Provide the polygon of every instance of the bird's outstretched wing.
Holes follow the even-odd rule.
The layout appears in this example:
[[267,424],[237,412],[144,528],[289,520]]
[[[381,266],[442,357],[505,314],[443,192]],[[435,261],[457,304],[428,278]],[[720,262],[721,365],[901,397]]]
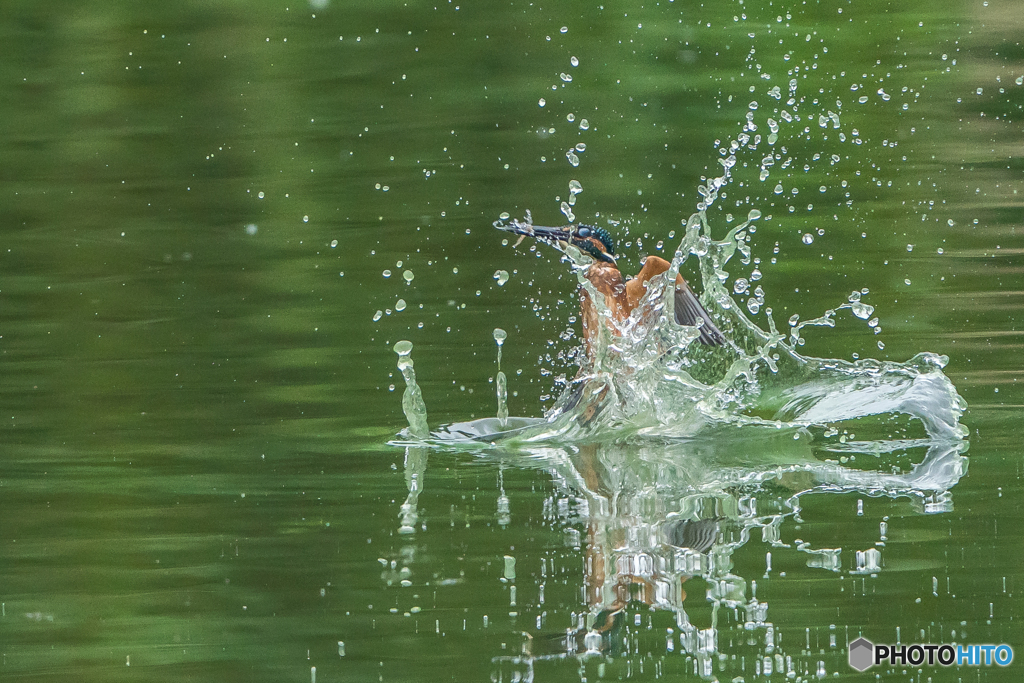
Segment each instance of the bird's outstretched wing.
[[675,293],[675,320],[679,325],[698,326],[698,319],[703,321],[699,328],[699,341],[705,345],[718,346],[725,344],[725,338],[721,331],[717,328],[693,291],[685,281],[677,282]]

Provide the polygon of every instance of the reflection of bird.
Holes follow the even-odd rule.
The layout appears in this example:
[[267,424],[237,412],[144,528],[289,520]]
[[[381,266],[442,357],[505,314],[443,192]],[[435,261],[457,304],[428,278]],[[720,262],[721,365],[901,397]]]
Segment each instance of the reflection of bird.
[[[530,636],[526,646],[527,654],[534,657],[583,654],[589,651],[594,650],[613,656],[621,654],[626,612],[624,604],[610,609],[601,610],[595,617],[591,628],[568,630],[564,633],[546,634],[535,637]],[[588,642],[588,635],[598,636]]]
[[[579,224],[572,224],[560,227],[545,227],[514,221],[509,225],[495,224],[500,229],[537,238],[560,247],[570,244],[590,255],[596,261],[588,266],[585,277],[604,298],[604,303],[617,326],[621,326],[641,301],[652,278],[669,270],[670,263],[657,256],[647,256],[637,277],[625,280],[616,263],[614,238],[603,228]],[[682,325],[699,326],[699,342],[708,345],[722,345],[725,339],[684,278],[677,274],[675,292],[675,321]],[[589,358],[592,354],[593,342],[599,329],[600,319],[588,292],[584,290],[581,295],[581,314],[584,339]]]
[[710,518],[693,521],[689,520],[673,520],[665,524],[663,529],[667,542],[676,547],[690,549],[703,554],[708,553],[713,547],[718,535],[720,522],[720,518]]

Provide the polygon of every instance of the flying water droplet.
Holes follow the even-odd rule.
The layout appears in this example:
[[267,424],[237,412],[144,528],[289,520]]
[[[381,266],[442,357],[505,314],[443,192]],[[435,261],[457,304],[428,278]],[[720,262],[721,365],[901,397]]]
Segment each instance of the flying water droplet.
[[398,299],[395,305],[395,310],[399,312],[405,310],[407,305],[405,299]]
[[509,279],[509,273],[504,270],[496,270],[493,276],[499,286],[503,286]]
[[407,283],[411,283],[414,279],[414,275],[413,271],[409,270],[405,270],[403,273],[403,277]]
[[577,57],[573,56],[570,58],[570,62],[573,67],[575,67],[579,65],[579,61]]
[[812,244],[814,240],[814,236],[810,233],[805,233],[802,238],[802,242],[807,245]]

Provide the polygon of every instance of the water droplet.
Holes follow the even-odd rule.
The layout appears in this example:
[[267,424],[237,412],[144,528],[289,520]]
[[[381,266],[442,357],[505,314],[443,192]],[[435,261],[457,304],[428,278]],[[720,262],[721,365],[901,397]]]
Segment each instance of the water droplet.
[[304,215],[302,220],[303,220],[304,223],[308,223],[309,219],[308,215]]
[[865,320],[869,318],[874,311],[874,307],[860,302],[850,304],[852,313],[857,317]]
[[510,214],[507,212],[501,212],[503,213],[499,214],[499,219],[502,220],[506,220],[510,218]]
[[396,312],[404,311],[407,305],[405,299],[398,299],[395,305]]
[[385,269],[382,273],[382,274],[384,278],[388,278],[392,275],[392,271]]
[[246,234],[251,236],[257,234],[258,230],[258,225],[251,223],[245,226],[245,230]]
[[560,73],[560,79],[564,82],[571,82],[572,80],[572,76],[568,74],[563,72],[564,73]]
[[573,56],[570,58],[570,62],[573,67],[575,67],[579,65],[579,61],[577,57]]
[[575,144],[575,147],[576,151],[580,152],[584,152],[586,149],[586,144],[582,142]]
[[914,245],[912,244],[907,244],[907,246],[906,248],[908,252],[912,252],[914,247]]
[[401,340],[394,345],[394,349],[395,353],[401,356],[406,356],[410,354],[413,348],[412,342],[407,340]]
[[562,28],[561,26],[560,32],[563,34],[567,33],[568,29],[568,27],[567,26],[563,26]]
[[761,212],[756,209],[752,209],[748,214],[748,220],[752,221],[757,219],[761,217]]
[[411,283],[414,278],[414,273],[410,270],[405,270],[403,273],[403,277],[405,281]]
[[571,194],[575,195],[581,193],[583,190],[582,184],[577,180],[570,180],[569,185],[569,190]]
[[332,240],[330,244],[331,248],[336,248],[338,244],[338,240]]
[[538,102],[539,106],[539,107],[543,107],[546,105],[546,101],[544,98],[540,98]]
[[382,318],[383,314],[383,311],[379,310],[377,310],[373,317],[373,321],[378,321]]
[[575,120],[575,115],[572,113],[568,113],[566,119],[567,117],[567,121],[572,122],[576,121]]
[[500,328],[495,328],[493,331],[493,336],[498,345],[502,345],[507,337],[506,331]]
[[570,222],[575,222],[575,216],[570,206],[567,202],[563,201],[560,208],[562,212]]
[[493,276],[499,286],[503,286],[508,281],[510,276],[508,272],[504,270],[496,270]]
[[266,196],[265,195],[263,191],[259,191],[257,197],[258,195],[258,198],[262,199]]
[[734,293],[739,294],[743,294],[747,292],[749,288],[749,281],[744,278],[738,278],[734,283]]
[[579,127],[582,130],[588,130],[589,128],[589,124],[588,120],[584,118],[580,120]]
[[1024,76],[1019,76],[1014,82],[1018,85],[1024,85]]
[[814,240],[814,236],[809,233],[805,233],[802,238],[803,243],[808,245],[812,244]]
[[566,152],[566,157],[571,165],[575,167],[579,166],[580,161],[574,150],[571,149]]

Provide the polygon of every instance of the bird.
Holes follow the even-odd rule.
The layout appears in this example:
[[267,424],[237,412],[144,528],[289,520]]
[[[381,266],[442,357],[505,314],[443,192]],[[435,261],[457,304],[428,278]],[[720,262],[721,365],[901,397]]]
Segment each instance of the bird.
[[[664,259],[650,254],[643,260],[641,269],[635,277],[626,279],[618,267],[615,240],[609,231],[597,226],[575,223],[558,227],[535,226],[528,222],[514,220],[510,223],[495,222],[495,228],[525,236],[530,236],[550,244],[561,250],[569,243],[592,257],[593,262],[587,266],[585,276],[601,296],[617,328],[621,328],[644,297],[650,280],[670,269],[670,263]],[[714,323],[689,284],[681,275],[676,275],[674,319],[679,325],[698,326],[699,332],[698,341],[707,346],[720,346],[725,344],[725,337]],[[601,324],[599,314],[588,290],[581,291],[581,314],[584,342],[588,358],[592,356],[595,341]]]

